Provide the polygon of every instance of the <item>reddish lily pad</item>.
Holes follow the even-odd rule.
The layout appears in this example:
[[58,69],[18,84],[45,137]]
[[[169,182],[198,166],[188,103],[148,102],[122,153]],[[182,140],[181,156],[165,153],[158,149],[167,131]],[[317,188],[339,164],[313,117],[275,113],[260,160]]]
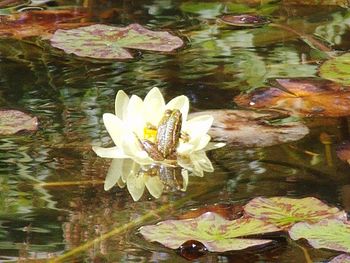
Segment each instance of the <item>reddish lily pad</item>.
[[37,36],[46,37],[50,36],[55,30],[60,29],[69,29],[88,24],[86,23],[81,23],[80,19],[87,16],[87,13],[81,10],[77,9],[68,9],[66,10],[49,10],[31,11],[19,13],[14,14],[5,16],[0,16],[0,36],[5,37],[12,37],[18,39]]
[[342,254],[332,259],[329,263],[350,263],[350,255],[344,254]]
[[345,213],[337,208],[335,207],[330,207],[316,198],[310,197],[298,199],[283,197],[275,197],[269,198],[257,197],[252,200],[244,207],[244,211],[250,216],[266,221],[282,228],[287,228],[298,222],[309,222],[314,223],[326,218],[345,218]]
[[349,86],[350,84],[350,53],[346,53],[340,56],[336,57],[335,57],[324,62],[320,67],[320,68],[319,72],[321,77]]
[[241,14],[243,15],[225,15],[220,18],[221,21],[226,24],[238,27],[257,27],[262,26],[271,22],[266,18],[261,16],[255,15],[245,14]]
[[243,106],[264,109],[272,108],[286,111],[290,114],[296,116],[326,116],[333,117],[346,116],[350,115],[350,91],[343,90],[341,86],[330,81],[313,79],[277,79],[276,84],[281,88],[274,88],[276,87],[258,89],[252,92],[252,93],[240,95],[234,98],[234,100],[238,105]]
[[277,125],[273,125],[266,121],[263,121],[276,117],[268,113],[258,113],[253,111],[237,110],[210,110],[191,114],[191,117],[197,116],[202,114],[214,116],[214,121],[212,126],[208,133],[214,140],[225,141],[231,144],[242,147],[265,147],[277,144],[298,140],[304,137],[309,131],[305,125],[296,121],[291,121]]
[[341,160],[349,163],[350,165],[350,141],[345,141],[338,145],[337,144],[336,151],[337,155]]
[[0,135],[7,135],[14,134],[22,130],[33,131],[37,130],[38,124],[38,119],[20,111],[14,110],[0,110]]
[[254,246],[265,245],[273,241],[272,240],[264,239],[259,239],[255,237],[249,238],[246,236],[276,232],[280,230],[272,225],[255,218],[242,218],[231,221],[225,219],[215,213],[208,212],[196,218],[181,220],[169,220],[163,221],[155,225],[144,226],[140,228],[140,232],[149,242],[157,241],[165,246],[173,249],[177,249],[184,243],[189,240],[196,240],[204,244],[209,251],[218,252],[222,252],[232,250],[242,250]]
[[132,24],[126,27],[116,27],[99,24],[88,26],[70,30],[57,30],[51,39],[51,45],[55,47],[63,50],[67,53],[72,53],[78,56],[102,59],[128,59],[133,58],[132,54],[125,48],[165,52],[170,52],[182,46],[183,42],[180,38],[165,31],[152,31],[145,28],[138,24]]
[[309,244],[315,248],[323,248],[346,252],[350,254],[350,223],[345,221],[334,219],[325,219],[315,224],[311,224],[303,222],[294,225],[289,231],[290,237],[295,240],[302,238],[308,240]]

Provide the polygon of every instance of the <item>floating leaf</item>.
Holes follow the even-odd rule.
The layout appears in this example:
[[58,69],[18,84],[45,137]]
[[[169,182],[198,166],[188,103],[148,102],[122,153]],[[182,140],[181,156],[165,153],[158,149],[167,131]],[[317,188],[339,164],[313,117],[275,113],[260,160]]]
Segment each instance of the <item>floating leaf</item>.
[[346,53],[342,55],[328,60],[323,63],[320,68],[319,72],[321,77],[340,83],[344,85],[350,85],[350,53]]
[[214,121],[212,126],[208,133],[215,140],[224,141],[238,146],[253,147],[264,147],[291,141],[299,140],[305,136],[309,131],[307,127],[301,123],[296,121],[292,122],[283,123],[279,125],[273,125],[263,120],[267,120],[275,116],[271,114],[265,113],[257,113],[252,111],[238,110],[212,110],[208,111],[204,111],[190,115],[195,116],[202,114],[214,116]]
[[234,100],[238,105],[243,106],[257,108],[272,108],[286,111],[290,114],[297,116],[329,116],[333,117],[346,116],[350,115],[350,91],[342,90],[341,86],[326,80],[320,80],[308,78],[302,78],[300,79],[276,79],[276,84],[281,88],[263,88],[255,90],[252,93],[240,95],[234,98]]
[[340,6],[345,7],[349,6],[349,2],[346,0],[306,0],[308,1],[302,0],[284,0],[283,3],[289,5],[318,5],[316,6],[325,5],[336,5]]
[[0,110],[0,135],[7,135],[14,134],[22,130],[33,131],[37,130],[38,124],[38,119],[20,111],[14,110]]
[[252,218],[242,218],[231,221],[227,220],[214,213],[208,212],[196,218],[181,220],[171,220],[163,221],[155,225],[144,226],[140,228],[140,233],[148,240],[152,242],[157,241],[165,246],[173,249],[177,249],[184,243],[189,240],[196,240],[204,244],[209,251],[222,252],[232,250],[241,250],[249,247],[268,244],[273,241],[271,240],[254,238],[247,238],[247,236],[280,231],[277,227],[266,223],[260,220]]
[[329,263],[350,263],[350,255],[344,254],[342,254],[332,259]]
[[51,45],[55,47],[63,50],[67,53],[72,53],[78,56],[102,59],[129,59],[133,57],[131,53],[124,48],[139,49],[152,51],[169,52],[184,45],[182,39],[165,31],[152,31],[145,28],[138,24],[132,24],[124,28],[98,24],[89,26],[70,30],[57,30],[51,39]]
[[231,220],[236,219],[242,216],[243,214],[243,208],[241,205],[235,204],[216,204],[212,205],[208,205],[202,206],[198,208],[190,210],[179,216],[180,219],[188,219],[192,218],[197,217],[207,212],[213,212],[228,220]]
[[243,15],[225,15],[220,18],[221,21],[226,24],[238,27],[255,27],[262,26],[271,22],[266,18],[261,16],[245,14],[241,14]]
[[[48,37],[53,32],[58,29],[68,29],[77,27],[88,24],[79,22],[80,18],[86,17],[86,13],[78,9],[72,9],[70,10],[49,10],[31,11],[19,13],[14,14],[6,16],[0,16],[0,36],[7,37],[11,37],[19,39],[36,36]],[[79,21],[74,22],[75,20]]]
[[250,216],[261,219],[282,228],[287,228],[298,222],[309,222],[314,223],[326,218],[345,218],[345,213],[334,207],[330,207],[316,198],[310,197],[300,199],[296,199],[284,197],[275,197],[269,198],[257,197],[252,200],[244,207],[244,211]]
[[342,161],[346,161],[347,162],[350,164],[350,141],[345,141],[338,145],[337,144],[336,151],[337,155]]
[[289,231],[291,238],[295,240],[302,238],[307,239],[310,245],[316,248],[325,248],[340,251],[346,252],[350,253],[350,226],[349,222],[344,221],[335,219],[327,219],[315,224],[311,224],[303,222],[294,225]]

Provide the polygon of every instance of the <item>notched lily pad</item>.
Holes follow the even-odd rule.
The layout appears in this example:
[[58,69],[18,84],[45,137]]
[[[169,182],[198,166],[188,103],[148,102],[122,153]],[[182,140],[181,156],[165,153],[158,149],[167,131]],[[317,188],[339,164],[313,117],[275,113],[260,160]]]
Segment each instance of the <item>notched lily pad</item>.
[[7,135],[14,134],[18,132],[23,130],[30,131],[36,131],[38,127],[38,121],[37,117],[33,117],[27,114],[20,111],[14,110],[0,110],[0,135]]
[[154,51],[165,52],[170,52],[180,47],[184,44],[181,38],[172,35],[165,31],[151,31],[138,24],[132,24],[126,27],[117,27],[99,24],[88,26],[70,30],[57,30],[51,39],[51,45],[57,48],[61,49],[67,53],[71,53],[83,57],[87,57],[101,59],[129,59],[133,58],[132,54],[126,49],[134,49]]
[[350,141],[345,141],[338,145],[337,144],[336,151],[337,155],[340,160],[347,162],[350,164]]
[[344,254],[342,254],[332,259],[329,263],[350,263],[350,255]]
[[349,86],[350,84],[350,53],[346,53],[340,56],[336,57],[335,57],[326,61],[320,66],[319,73],[321,77]]
[[302,238],[306,239],[309,243],[309,244],[315,248],[323,248],[346,252],[350,254],[350,226],[349,222],[333,219],[327,219],[319,222],[315,224],[304,223],[299,223],[294,225],[289,231],[290,237],[295,240]]
[[255,15],[245,14],[241,14],[243,15],[225,15],[220,18],[220,22],[221,21],[226,24],[238,27],[258,27],[270,23],[270,21],[266,18],[261,16]]
[[276,79],[275,84],[279,87],[261,88],[247,94],[240,95],[234,98],[234,101],[241,106],[263,109],[277,109],[282,110],[294,116],[326,116],[333,117],[346,116],[350,115],[350,91],[345,90],[339,85],[330,81],[308,78],[302,78],[300,79]]
[[208,212],[196,218],[181,220],[169,220],[163,221],[155,225],[142,226],[139,231],[147,240],[152,242],[155,241],[160,243],[169,248],[176,249],[189,240],[196,240],[204,244],[209,251],[216,252],[222,252],[232,250],[242,250],[253,246],[266,245],[274,240],[262,239],[254,237],[249,238],[248,236],[266,233],[279,232],[278,228],[261,220],[252,218],[242,218],[232,221],[226,220],[215,213]]
[[284,197],[275,197],[269,198],[257,197],[252,200],[244,207],[244,211],[250,216],[266,221],[282,228],[287,228],[298,222],[309,222],[314,223],[326,218],[339,218],[344,219],[346,214],[335,207],[330,207],[318,199],[313,197],[309,197],[300,199],[296,199]]
[[212,126],[208,133],[214,140],[221,141],[225,141],[236,146],[253,147],[264,147],[287,142],[299,140],[309,133],[308,128],[302,123],[295,121],[288,122],[277,125],[273,125],[266,121],[264,121],[276,117],[272,114],[266,113],[258,113],[253,111],[237,110],[210,110],[191,114],[191,117],[197,116],[202,114],[214,116],[214,121]]

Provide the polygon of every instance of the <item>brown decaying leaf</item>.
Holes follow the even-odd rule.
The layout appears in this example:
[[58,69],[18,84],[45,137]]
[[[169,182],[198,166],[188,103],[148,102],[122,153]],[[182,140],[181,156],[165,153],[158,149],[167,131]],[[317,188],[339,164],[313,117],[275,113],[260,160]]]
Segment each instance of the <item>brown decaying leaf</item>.
[[212,126],[208,133],[214,140],[225,141],[234,145],[244,147],[265,147],[286,142],[298,140],[305,136],[309,131],[307,127],[301,123],[297,122],[292,122],[281,125],[270,125],[264,120],[269,119],[274,116],[272,114],[262,113],[258,113],[253,111],[237,110],[210,110],[191,114],[190,117],[192,117],[204,114],[208,114],[214,116],[214,121]]
[[7,135],[14,134],[18,132],[23,130],[32,131],[36,131],[38,127],[38,119],[20,111],[14,110],[0,110],[0,135]]
[[179,216],[179,219],[188,219],[198,217],[203,214],[207,212],[213,212],[218,214],[224,218],[228,220],[232,220],[237,219],[243,215],[243,206],[239,205],[229,204],[216,204],[212,205],[205,205],[205,206],[190,210],[187,211],[183,214]]
[[350,141],[345,141],[338,145],[337,144],[336,151],[337,155],[340,160],[347,162],[350,164]]
[[52,33],[58,29],[68,29],[75,28],[81,26],[87,25],[90,23],[83,23],[78,20],[82,18],[87,17],[87,13],[81,9],[69,9],[65,10],[49,10],[31,11],[19,13],[14,14],[6,16],[0,16],[0,37],[10,37],[18,39],[21,39],[29,37],[40,36],[46,38],[50,37]]
[[220,18],[221,21],[226,24],[239,27],[256,27],[264,25],[270,22],[267,18],[261,16],[255,15],[245,14],[241,14],[243,15],[225,15]]
[[308,78],[303,78],[299,79],[276,79],[276,83],[282,88],[277,88],[273,87],[269,88],[263,88],[253,91],[252,93],[239,95],[233,99],[238,105],[247,107],[271,109],[271,108],[283,110],[294,116],[326,116],[333,117],[346,116],[350,115],[350,91],[346,90],[343,90],[341,86],[330,81]]

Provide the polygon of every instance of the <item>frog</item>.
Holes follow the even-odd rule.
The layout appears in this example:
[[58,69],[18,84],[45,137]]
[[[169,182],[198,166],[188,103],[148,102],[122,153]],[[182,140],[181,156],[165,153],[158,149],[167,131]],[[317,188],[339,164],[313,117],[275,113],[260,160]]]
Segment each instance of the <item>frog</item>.
[[164,113],[156,129],[156,138],[155,142],[148,140],[139,140],[144,151],[145,150],[152,159],[156,161],[171,160],[176,160],[176,149],[178,145],[181,136],[182,118],[182,113],[177,109],[167,109]]

